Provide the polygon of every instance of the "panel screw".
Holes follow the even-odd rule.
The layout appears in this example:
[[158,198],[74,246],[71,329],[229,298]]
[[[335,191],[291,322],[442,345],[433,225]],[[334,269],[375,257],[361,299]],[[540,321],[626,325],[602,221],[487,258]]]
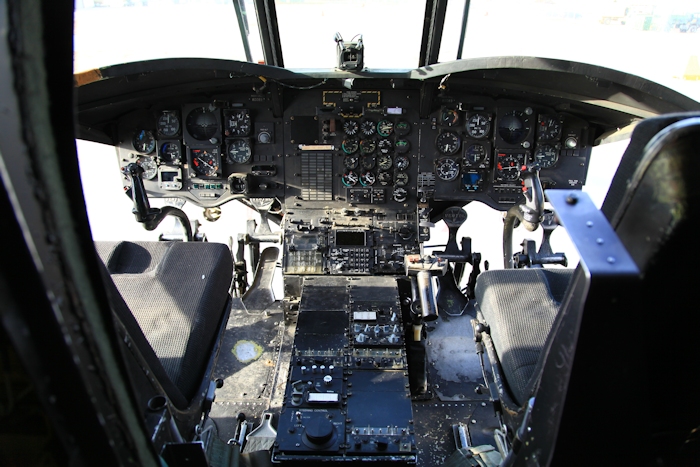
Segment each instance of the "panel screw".
[[566,199],[566,203],[570,205],[574,205],[577,203],[578,199],[576,195],[574,194],[569,194]]

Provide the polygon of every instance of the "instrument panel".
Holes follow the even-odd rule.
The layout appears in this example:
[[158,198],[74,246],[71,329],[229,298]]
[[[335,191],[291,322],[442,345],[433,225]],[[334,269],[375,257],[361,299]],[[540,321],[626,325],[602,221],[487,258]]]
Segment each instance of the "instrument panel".
[[444,96],[435,99],[435,109],[425,118],[419,117],[420,92],[412,90],[288,90],[284,96],[285,106],[280,117],[274,117],[269,95],[240,93],[200,102],[166,102],[122,116],[118,123],[118,155],[121,167],[136,160],[144,170],[143,178],[149,197],[181,197],[203,207],[212,207],[240,197],[278,198],[287,209],[349,208],[371,210],[379,214],[416,212],[416,207],[435,201],[459,202],[480,201],[500,211],[523,201],[521,175],[526,166],[538,163],[544,188],[580,188],[585,182],[590,149],[587,122],[575,116],[535,103],[466,95]]

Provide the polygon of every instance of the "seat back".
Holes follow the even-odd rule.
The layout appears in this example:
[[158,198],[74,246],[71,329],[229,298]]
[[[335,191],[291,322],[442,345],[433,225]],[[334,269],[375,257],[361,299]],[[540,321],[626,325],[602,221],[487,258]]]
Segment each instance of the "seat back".
[[229,288],[231,284],[233,265],[230,251],[226,245],[213,243],[175,242],[96,242],[96,248],[110,276],[106,283],[118,319],[174,405],[183,410],[201,390],[222,325],[230,306]]
[[[606,199],[622,199],[614,211],[608,205],[606,214],[620,239],[641,272],[639,281],[616,281],[615,275],[598,277],[579,265],[540,358],[539,384],[535,392],[536,401],[530,424],[531,432],[537,432],[518,457],[522,459],[536,452],[542,464],[571,465],[572,455],[581,464],[601,462],[600,453],[590,447],[592,443],[614,444],[611,457],[606,454],[605,462],[635,465],[660,460],[663,465],[679,465],[700,451],[692,442],[692,431],[700,425],[700,406],[695,399],[700,390],[700,348],[695,341],[700,319],[694,300],[698,274],[691,256],[696,225],[700,219],[700,186],[693,170],[700,146],[700,118],[692,115],[673,115],[643,122],[636,129],[611,189],[626,186],[624,195],[612,191]],[[678,402],[662,408],[658,402],[663,393]]]

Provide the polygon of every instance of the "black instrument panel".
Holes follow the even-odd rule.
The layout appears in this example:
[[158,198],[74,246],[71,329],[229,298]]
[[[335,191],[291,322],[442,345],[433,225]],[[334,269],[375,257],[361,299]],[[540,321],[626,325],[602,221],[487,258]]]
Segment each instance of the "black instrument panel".
[[585,182],[590,151],[588,123],[579,117],[534,103],[461,94],[437,97],[427,118],[419,118],[420,93],[415,90],[312,90],[286,90],[281,117],[275,117],[269,95],[239,93],[189,102],[164,102],[126,114],[117,122],[119,166],[137,161],[144,169],[143,181],[150,197],[181,197],[203,207],[212,207],[240,197],[273,197],[283,201],[287,209],[358,208],[380,213],[415,212],[416,206],[434,201],[458,202],[481,201],[500,211],[523,201],[522,171],[532,164],[538,164],[544,188],[580,188]]

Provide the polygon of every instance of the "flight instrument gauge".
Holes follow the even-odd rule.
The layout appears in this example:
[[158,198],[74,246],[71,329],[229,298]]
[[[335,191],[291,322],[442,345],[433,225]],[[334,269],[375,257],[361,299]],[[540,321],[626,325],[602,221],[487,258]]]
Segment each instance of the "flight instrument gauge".
[[198,174],[207,177],[211,177],[216,175],[219,169],[219,162],[220,154],[218,148],[211,148],[207,149],[191,149],[192,163],[192,169]]
[[498,134],[502,139],[505,142],[509,144],[517,144],[523,142],[530,132],[530,117],[525,112],[517,110],[513,110],[502,115],[498,122]]
[[536,149],[534,157],[540,168],[545,169],[550,168],[554,166],[558,160],[558,151],[556,147],[548,144],[543,144],[545,145],[541,145]]
[[170,137],[175,136],[179,133],[180,127],[180,121],[177,112],[173,111],[163,111],[159,117],[157,121],[157,131],[162,135]]
[[561,133],[561,124],[560,120],[557,116],[549,115],[539,115],[537,129],[538,135],[538,139],[542,141],[550,141],[557,140]]
[[446,108],[441,111],[440,118],[440,125],[447,126],[451,127],[457,125],[459,122],[459,113],[453,109],[448,109]]
[[392,195],[394,201],[401,203],[405,202],[408,198],[408,193],[406,189],[400,187],[394,189]]
[[369,154],[373,153],[376,149],[377,145],[375,141],[371,139],[364,139],[360,141],[360,150],[363,155]]
[[377,125],[377,132],[380,136],[384,137],[388,137],[392,134],[394,129],[394,123],[388,120],[380,120]]
[[411,127],[409,122],[405,120],[400,120],[396,122],[394,129],[395,133],[399,136],[405,136],[409,134],[411,130]]
[[376,177],[373,172],[369,171],[364,171],[360,176],[360,183],[364,186],[370,186],[374,184],[376,180]]
[[[218,130],[218,123],[216,115],[206,107],[199,107],[191,110],[186,119],[186,128],[190,135],[195,139],[199,141],[206,141],[215,136]],[[228,118],[227,120],[227,128],[228,126]]]
[[224,110],[224,132],[225,136],[246,136],[250,135],[251,129],[251,117],[248,109],[235,109],[233,110]]
[[525,154],[499,154],[498,158],[498,162],[496,166],[497,175],[502,179],[508,181],[515,181],[520,177],[521,169],[525,162]]
[[249,162],[252,154],[252,151],[250,143],[247,139],[235,139],[228,142],[227,155],[227,159],[229,163],[237,163],[241,164]]
[[378,168],[381,170],[387,170],[391,168],[393,164],[393,162],[391,156],[387,155],[382,155],[378,157],[377,162]]
[[408,152],[410,149],[410,145],[409,141],[402,139],[400,139],[395,142],[395,148],[397,153],[402,154]]
[[358,151],[359,147],[359,143],[356,139],[352,138],[348,138],[344,140],[343,140],[341,144],[341,147],[343,151],[347,154],[353,154]]
[[436,144],[437,148],[442,154],[449,155],[455,154],[459,150],[460,146],[460,140],[459,136],[455,133],[451,131],[446,131],[440,134],[439,134],[436,140]]
[[357,134],[359,126],[357,121],[353,120],[346,120],[343,124],[343,131],[344,131],[346,135],[353,136]]
[[463,159],[466,166],[472,166],[478,164],[486,158],[486,151],[483,145],[477,143],[469,146],[465,151]]
[[387,139],[381,139],[378,143],[378,148],[380,153],[383,154],[388,154],[392,151],[393,147],[393,144],[391,140]]
[[467,134],[471,137],[477,139],[484,138],[488,136],[491,128],[491,116],[481,113],[476,113],[471,115],[468,119],[466,127]]
[[144,171],[143,178],[149,179],[153,179],[157,174],[157,164],[152,157],[146,157],[140,160],[139,164]]
[[343,161],[343,164],[345,168],[350,169],[354,169],[358,167],[359,162],[359,158],[356,156],[346,156]]
[[395,167],[399,170],[403,170],[407,169],[410,163],[409,159],[405,156],[397,156],[394,161],[394,163]]
[[377,179],[382,186],[387,186],[392,184],[392,174],[389,172],[379,172]]
[[459,164],[453,158],[444,157],[436,161],[436,173],[438,177],[442,180],[447,181],[451,181],[457,178],[459,174],[460,170]]
[[133,149],[142,154],[148,154],[152,153],[155,149],[156,145],[156,140],[152,131],[140,129],[135,132],[132,141]]
[[361,159],[361,165],[363,169],[369,170],[374,168],[376,164],[376,159],[374,156],[368,155],[367,156],[363,156]]
[[355,171],[349,170],[342,175],[342,183],[347,187],[351,187],[356,185],[359,180],[359,179],[358,175],[354,172]]
[[169,141],[171,142],[165,142],[161,145],[159,153],[160,153],[160,159],[163,163],[176,164],[181,164],[181,150],[179,142]]
[[394,185],[397,186],[405,186],[408,184],[409,180],[409,176],[406,172],[402,172],[400,171],[395,173],[394,178]]
[[360,128],[361,131],[364,136],[368,137],[373,136],[376,132],[376,126],[374,121],[370,120],[366,120],[361,123]]

